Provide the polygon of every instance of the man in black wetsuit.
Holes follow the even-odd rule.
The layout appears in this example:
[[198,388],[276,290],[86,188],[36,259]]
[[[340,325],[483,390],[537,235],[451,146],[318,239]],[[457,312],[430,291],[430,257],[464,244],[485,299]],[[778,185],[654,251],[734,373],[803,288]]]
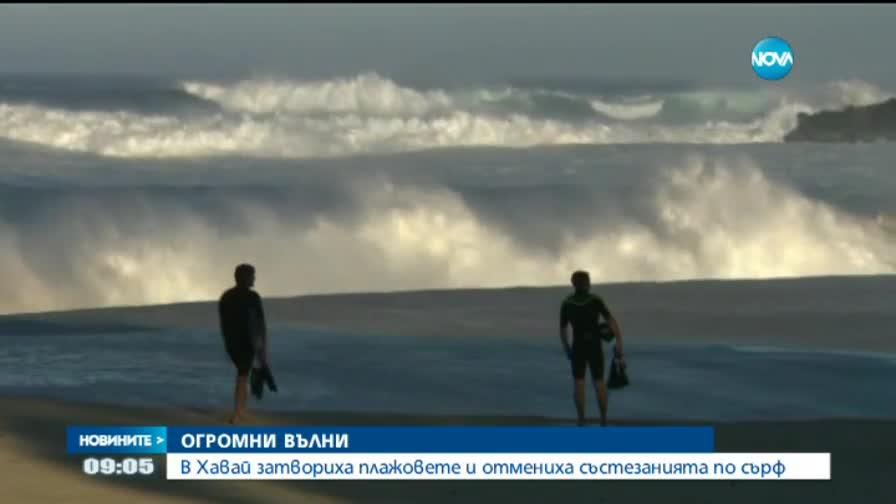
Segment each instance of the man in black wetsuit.
[[[560,336],[563,347],[571,363],[574,380],[574,396],[579,426],[585,426],[585,400],[586,396],[585,377],[586,367],[590,367],[591,375],[599,401],[601,426],[606,426],[608,403],[607,390],[603,375],[604,371],[604,358],[600,333],[600,317],[602,316],[615,336],[617,356],[621,361],[623,353],[623,343],[621,331],[617,322],[602,299],[598,296],[590,292],[590,277],[586,271],[577,271],[572,274],[571,281],[575,291],[563,301],[560,317]],[[573,332],[572,344],[570,346],[567,327],[572,324]]]
[[245,412],[248,395],[248,378],[255,356],[263,363],[267,362],[267,333],[261,298],[252,288],[255,281],[255,268],[248,264],[242,264],[236,267],[235,274],[236,286],[223,293],[219,301],[219,315],[221,331],[227,352],[237,370],[233,415],[230,421],[235,424],[239,422]]

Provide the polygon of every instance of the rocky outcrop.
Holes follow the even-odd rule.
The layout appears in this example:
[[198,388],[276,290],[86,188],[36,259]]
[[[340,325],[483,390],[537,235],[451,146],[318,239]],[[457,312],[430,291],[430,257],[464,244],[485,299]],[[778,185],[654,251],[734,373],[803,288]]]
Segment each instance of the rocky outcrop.
[[867,106],[853,107],[835,111],[826,111],[810,114],[803,113],[799,114],[797,127],[785,136],[784,142],[859,142],[896,141],[896,97],[884,102]]

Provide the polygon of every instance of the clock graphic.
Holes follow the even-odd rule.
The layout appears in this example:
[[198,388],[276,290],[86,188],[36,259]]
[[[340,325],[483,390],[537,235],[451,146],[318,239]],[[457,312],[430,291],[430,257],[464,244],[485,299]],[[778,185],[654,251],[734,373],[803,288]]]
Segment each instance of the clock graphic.
[[102,475],[104,476],[121,475],[133,476],[138,475],[152,475],[155,471],[155,464],[153,458],[137,458],[127,457],[119,460],[115,458],[107,457],[100,459],[92,457],[84,459],[82,466],[83,473],[91,476]]

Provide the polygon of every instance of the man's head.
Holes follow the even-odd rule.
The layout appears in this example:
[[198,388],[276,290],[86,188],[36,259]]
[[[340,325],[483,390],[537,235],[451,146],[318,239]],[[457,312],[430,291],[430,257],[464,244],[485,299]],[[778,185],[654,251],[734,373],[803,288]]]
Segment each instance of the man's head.
[[590,278],[589,273],[585,271],[580,270],[574,272],[571,277],[571,282],[577,293],[585,293],[589,292],[590,288]]
[[252,265],[244,263],[237,266],[234,275],[237,286],[241,287],[250,288],[254,286],[255,278],[255,269]]

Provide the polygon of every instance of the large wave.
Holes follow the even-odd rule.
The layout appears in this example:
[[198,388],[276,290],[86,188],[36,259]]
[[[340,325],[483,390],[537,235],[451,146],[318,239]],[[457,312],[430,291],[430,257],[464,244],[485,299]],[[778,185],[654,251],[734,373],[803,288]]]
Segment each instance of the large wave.
[[635,201],[609,190],[585,199],[618,208],[637,206],[616,216],[593,206],[587,232],[559,220],[550,244],[535,244],[527,225],[538,208],[518,207],[503,217],[515,225],[501,225],[461,192],[442,185],[417,185],[383,175],[357,178],[334,197],[346,199],[323,206],[301,207],[302,193],[275,198],[206,187],[201,194],[178,188],[115,190],[58,189],[45,197],[24,196],[20,206],[3,212],[8,218],[0,223],[0,311],[11,312],[111,305],[156,303],[213,299],[231,282],[232,265],[249,260],[258,266],[259,289],[266,295],[475,286],[558,285],[576,268],[589,268],[597,282],[707,278],[764,278],[790,276],[893,273],[896,268],[892,235],[874,219],[857,216],[807,197],[770,179],[750,159],[696,156],[666,167],[636,189],[644,196]]
[[419,91],[399,85],[376,74],[363,74],[353,78],[302,82],[275,80],[251,80],[228,85],[191,81],[183,82],[183,88],[187,93],[219,104],[228,110],[258,114],[308,114],[313,113],[336,114],[355,114],[365,116],[404,117],[409,118],[423,116],[431,112],[450,111],[457,108],[456,99],[443,90]]
[[182,91],[200,102],[218,106],[204,113],[141,112],[125,109],[76,110],[29,102],[0,101],[0,138],[113,157],[140,158],[167,158],[228,155],[279,158],[309,158],[412,151],[436,148],[479,146],[520,147],[566,144],[627,144],[636,143],[731,144],[778,142],[796,126],[797,113],[885,99],[888,95],[870,84],[857,81],[836,83],[808,96],[790,93],[754,93],[712,90],[628,97],[579,95],[567,92],[509,87],[421,90],[407,87],[373,73],[355,77],[322,81],[300,81],[257,79],[228,84],[191,81],[182,83]]

